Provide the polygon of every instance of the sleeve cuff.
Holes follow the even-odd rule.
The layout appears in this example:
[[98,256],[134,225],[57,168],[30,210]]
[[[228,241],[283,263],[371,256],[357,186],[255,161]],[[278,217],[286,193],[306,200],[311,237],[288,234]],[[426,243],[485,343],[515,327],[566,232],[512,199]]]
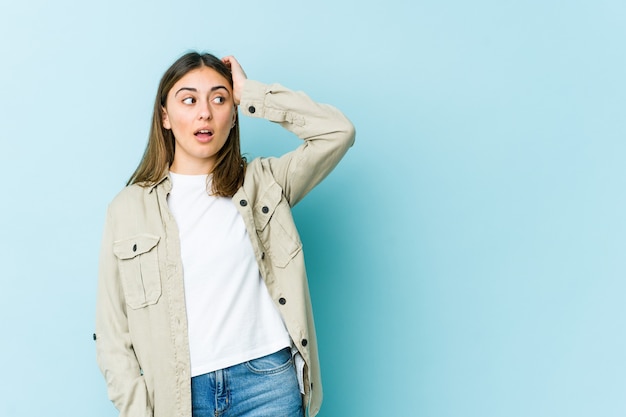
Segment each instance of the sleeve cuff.
[[263,109],[265,97],[267,91],[268,85],[248,78],[245,82],[240,105],[240,108],[244,115],[252,117],[263,117]]
[[280,123],[284,126],[291,124],[298,126],[304,126],[305,122],[305,118],[296,111],[293,110],[293,97],[288,89],[277,83],[271,84],[267,84],[249,79],[245,82],[240,105],[240,108],[244,115],[259,118],[264,118],[272,122]]

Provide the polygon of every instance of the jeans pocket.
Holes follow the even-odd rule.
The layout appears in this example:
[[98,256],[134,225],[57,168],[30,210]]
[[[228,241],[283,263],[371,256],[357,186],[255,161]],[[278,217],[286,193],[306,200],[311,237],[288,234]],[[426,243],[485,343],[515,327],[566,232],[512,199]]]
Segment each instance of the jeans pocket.
[[256,374],[275,374],[283,372],[293,367],[293,361],[290,348],[285,348],[272,354],[251,360],[244,363],[248,370]]

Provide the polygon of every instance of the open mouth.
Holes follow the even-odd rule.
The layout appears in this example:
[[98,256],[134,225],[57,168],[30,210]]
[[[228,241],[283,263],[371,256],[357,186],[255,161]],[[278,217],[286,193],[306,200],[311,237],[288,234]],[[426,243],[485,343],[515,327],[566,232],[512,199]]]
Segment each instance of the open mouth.
[[201,129],[197,131],[196,130],[195,135],[213,135],[213,131],[210,129]]
[[214,134],[213,130],[209,129],[201,129],[197,131],[194,134],[198,139],[203,140],[208,140],[212,138]]

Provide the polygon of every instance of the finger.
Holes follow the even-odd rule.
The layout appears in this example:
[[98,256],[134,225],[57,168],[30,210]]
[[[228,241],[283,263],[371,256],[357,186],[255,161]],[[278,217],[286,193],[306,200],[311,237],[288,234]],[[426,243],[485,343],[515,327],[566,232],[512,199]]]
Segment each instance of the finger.
[[226,56],[221,59],[224,64],[230,69],[232,70],[233,64],[237,62],[235,58],[232,56]]

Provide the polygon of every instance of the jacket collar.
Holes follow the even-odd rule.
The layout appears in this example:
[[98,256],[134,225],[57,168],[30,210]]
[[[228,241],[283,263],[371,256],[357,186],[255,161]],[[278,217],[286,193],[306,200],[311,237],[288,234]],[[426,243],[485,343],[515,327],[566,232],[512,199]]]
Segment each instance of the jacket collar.
[[166,171],[160,180],[154,183],[153,185],[149,186],[149,192],[151,193],[153,190],[162,185],[164,187],[165,187],[166,192],[170,192],[172,186],[170,177],[169,170],[166,170]]

